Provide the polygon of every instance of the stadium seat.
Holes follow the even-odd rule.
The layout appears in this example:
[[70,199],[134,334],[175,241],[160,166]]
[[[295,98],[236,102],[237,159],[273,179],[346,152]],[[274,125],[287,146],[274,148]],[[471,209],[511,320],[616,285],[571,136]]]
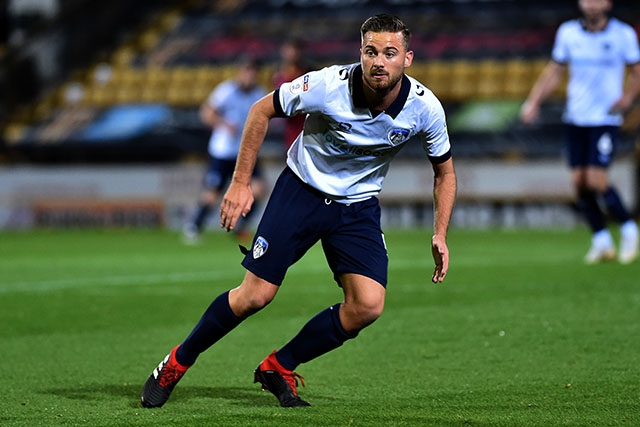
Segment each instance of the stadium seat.
[[182,85],[172,84],[167,88],[166,95],[166,99],[169,104],[176,107],[185,107],[197,105],[202,101],[194,102],[191,87],[188,85]]
[[140,94],[140,101],[144,103],[163,103],[167,101],[167,85],[153,84],[155,85],[148,84],[143,87]]
[[505,97],[511,99],[524,99],[527,95],[537,77],[532,62],[520,59],[511,59],[504,62],[504,81],[503,92]]
[[143,71],[144,78],[143,85],[160,86],[164,86],[168,84],[170,80],[171,76],[170,71],[163,67],[155,66],[148,66]]
[[128,84],[116,88],[115,98],[116,102],[125,104],[132,103],[136,103],[140,102],[141,98],[141,93],[142,89],[140,85]]
[[477,68],[478,79],[477,86],[477,97],[484,99],[500,99],[503,95],[504,80],[505,68],[503,62],[498,60],[488,59],[479,62]]
[[111,56],[110,63],[115,66],[126,66],[130,65],[132,61],[136,54],[135,48],[129,44],[125,44],[116,49]]
[[474,62],[462,59],[452,61],[450,70],[451,74],[451,85],[450,94],[453,100],[458,101],[475,98],[477,94],[477,88],[478,78],[477,67]]
[[452,78],[449,63],[442,61],[434,61],[428,63],[423,72],[425,74],[418,74],[415,76],[437,95],[441,100],[446,100],[450,98]]

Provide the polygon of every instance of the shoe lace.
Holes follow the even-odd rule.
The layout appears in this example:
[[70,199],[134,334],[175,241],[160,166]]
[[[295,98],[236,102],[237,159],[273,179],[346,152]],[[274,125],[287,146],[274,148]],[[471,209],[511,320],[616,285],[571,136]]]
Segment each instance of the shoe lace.
[[282,373],[281,371],[281,374],[287,383],[288,383],[292,390],[295,396],[296,395],[297,397],[297,392],[296,388],[298,384],[298,379],[300,380],[300,384],[304,387],[306,386],[304,382],[304,378],[299,374],[296,372],[286,373]]
[[186,372],[168,364],[166,364],[163,369],[159,381],[159,385],[163,387],[170,387],[176,384],[184,374]]

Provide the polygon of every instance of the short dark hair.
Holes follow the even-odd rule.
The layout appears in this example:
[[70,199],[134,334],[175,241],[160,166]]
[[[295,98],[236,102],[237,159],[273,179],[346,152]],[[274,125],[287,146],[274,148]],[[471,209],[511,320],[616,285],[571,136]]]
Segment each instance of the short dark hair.
[[411,38],[411,32],[404,22],[396,16],[388,14],[379,14],[370,17],[364,21],[361,27],[361,36],[364,40],[364,35],[368,32],[376,32],[374,33],[386,32],[395,33],[402,32],[404,40],[405,47],[408,51]]

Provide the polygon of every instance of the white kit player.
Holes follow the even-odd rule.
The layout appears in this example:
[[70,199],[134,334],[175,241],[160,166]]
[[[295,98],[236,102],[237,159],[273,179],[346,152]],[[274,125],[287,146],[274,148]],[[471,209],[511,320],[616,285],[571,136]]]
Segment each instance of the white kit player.
[[[572,174],[572,179],[579,206],[592,232],[592,243],[584,262],[593,263],[616,258],[616,252],[611,235],[606,226],[606,216],[600,205],[605,205],[609,213],[620,225],[621,238],[618,260],[624,264],[632,262],[638,255],[638,228],[614,186],[608,181],[608,169],[614,157],[620,127],[623,122],[623,113],[629,109],[640,90],[640,52],[637,35],[631,26],[608,15],[613,3],[609,0],[580,0],[578,4],[583,17],[562,23],[557,32],[551,60],[535,84],[521,110],[521,119],[528,124],[533,122],[538,114],[541,104],[558,87],[566,68],[569,73],[566,108],[562,119],[566,124],[567,158]],[[629,79],[625,87],[625,70],[628,66],[630,70]]]
[[284,85],[254,104],[247,120],[233,179],[221,204],[221,225],[228,231],[234,228],[239,217],[251,209],[253,199],[250,184],[252,170],[272,117],[306,114],[304,129],[288,152],[287,165],[276,182],[253,241],[242,262],[247,271],[240,286],[217,296],[186,340],[176,346],[149,377],[142,391],[142,404],[147,407],[163,406],[180,378],[197,357],[249,316],[266,306],[275,297],[289,267],[297,261],[319,240],[334,278],[343,291],[345,299],[325,309],[309,320],[295,337],[263,360],[254,371],[255,381],[275,395],[283,407],[308,406],[308,402],[299,397],[296,388],[300,377],[293,369],[339,347],[377,319],[382,313],[386,291],[388,258],[380,223],[380,208],[377,197],[391,160],[414,136],[421,141],[434,172],[434,230],[429,249],[436,264],[431,281],[440,283],[448,272],[449,258],[446,236],[456,194],[456,178],[443,108],[431,91],[417,81],[405,75],[403,70],[411,65],[413,53],[409,48],[410,32],[399,18],[384,14],[368,18],[361,27],[360,64],[334,66],[311,72]]

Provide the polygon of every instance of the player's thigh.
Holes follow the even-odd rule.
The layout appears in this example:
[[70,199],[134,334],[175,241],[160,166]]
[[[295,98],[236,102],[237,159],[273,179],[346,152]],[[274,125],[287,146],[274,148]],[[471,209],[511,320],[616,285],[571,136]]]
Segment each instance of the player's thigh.
[[615,153],[615,149],[618,139],[618,128],[614,126],[599,126],[588,128],[589,132],[588,138],[589,150],[588,166],[606,169],[609,167],[613,159]]
[[243,266],[256,275],[277,285],[281,284],[289,267],[300,259],[320,238],[324,230],[334,222],[334,212],[329,205],[325,204],[323,197],[303,183],[287,168],[279,177],[272,191],[256,231],[252,247],[247,253],[242,262]]
[[586,176],[586,167],[573,167],[571,170],[571,177],[573,185],[575,189],[580,190],[586,188],[587,183]]
[[231,160],[214,158],[212,156],[209,161],[208,167],[204,177],[203,184],[204,188],[216,192],[221,193],[229,182],[233,173],[235,165],[235,161]]
[[606,168],[598,166],[590,166],[586,168],[586,184],[588,188],[601,192],[605,192],[608,187],[608,173]]
[[341,212],[340,222],[332,232],[322,238],[322,245],[328,263],[334,274],[334,279],[341,285],[341,276],[346,273],[354,273],[370,278],[386,287],[388,271],[388,256],[383,234],[380,224],[380,208],[377,198],[371,199],[349,205],[340,205]]
[[572,169],[578,169],[585,168],[589,163],[591,153],[588,128],[570,125],[567,125],[565,133],[566,155],[567,162]]

